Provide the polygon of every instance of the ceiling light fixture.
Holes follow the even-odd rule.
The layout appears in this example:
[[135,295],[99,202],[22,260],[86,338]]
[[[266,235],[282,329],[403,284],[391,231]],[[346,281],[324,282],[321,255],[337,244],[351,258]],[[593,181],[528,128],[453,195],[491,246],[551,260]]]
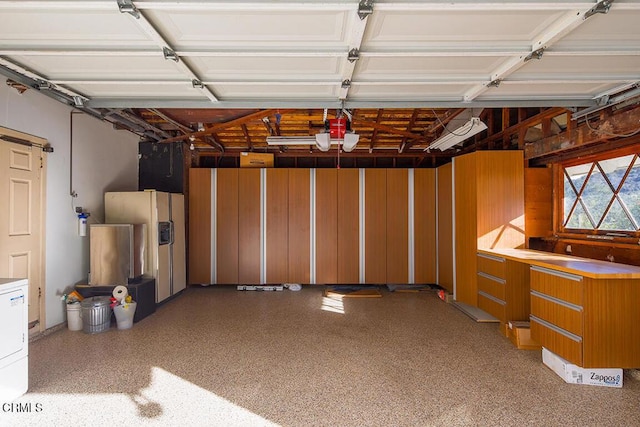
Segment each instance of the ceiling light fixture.
[[354,150],[359,140],[359,135],[352,131],[350,125],[351,125],[350,114],[347,114],[348,120],[341,116],[337,118],[328,120],[326,118],[327,111],[325,108],[324,119],[325,127],[324,132],[319,133],[314,136],[289,137],[285,136],[268,136],[266,139],[267,144],[275,146],[296,145],[315,145],[321,152],[328,152],[332,145],[338,145],[344,152],[350,152]]
[[267,136],[266,141],[269,146],[314,145],[321,151],[326,152],[333,146],[341,146],[345,152],[352,152],[359,140],[359,135],[354,133],[349,133],[345,134],[343,139],[331,138],[329,133],[319,133],[314,136],[294,136],[290,137],[284,136]]
[[424,151],[435,149],[442,151],[444,151],[452,147],[461,143],[475,135],[487,129],[486,124],[481,121],[479,117],[471,117],[466,123],[452,131],[445,129],[445,130],[442,136],[430,144]]

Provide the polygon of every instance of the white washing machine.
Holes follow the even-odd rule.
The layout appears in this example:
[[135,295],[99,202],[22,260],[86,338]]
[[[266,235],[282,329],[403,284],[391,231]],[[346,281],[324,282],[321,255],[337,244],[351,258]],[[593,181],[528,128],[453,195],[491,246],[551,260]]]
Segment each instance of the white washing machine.
[[28,387],[28,279],[6,279],[0,278],[0,403],[11,402],[25,393]]

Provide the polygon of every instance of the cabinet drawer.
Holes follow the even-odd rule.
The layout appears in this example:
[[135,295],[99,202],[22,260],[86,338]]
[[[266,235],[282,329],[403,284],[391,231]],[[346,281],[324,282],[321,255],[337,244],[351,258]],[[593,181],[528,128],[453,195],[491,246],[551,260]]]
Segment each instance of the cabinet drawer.
[[583,313],[581,307],[558,300],[537,292],[538,291],[531,291],[531,314],[578,336],[583,336]]
[[506,316],[506,306],[505,302],[498,299],[479,290],[478,295],[478,307],[482,310],[490,314],[498,319],[503,323],[507,321]]
[[576,336],[532,315],[530,319],[531,337],[536,341],[549,350],[570,362],[579,366],[583,366],[583,347],[581,338]]
[[583,306],[582,295],[583,291],[582,284],[582,277],[535,266],[532,266],[530,270],[530,287],[532,291],[537,291],[541,293],[575,305]]
[[505,301],[505,281],[499,278],[491,276],[482,272],[478,272],[477,282],[478,284],[478,290],[482,291],[503,301]]
[[500,257],[484,254],[477,254],[477,264],[478,272],[483,272],[501,279],[506,279],[506,270],[505,266],[506,264],[505,259]]

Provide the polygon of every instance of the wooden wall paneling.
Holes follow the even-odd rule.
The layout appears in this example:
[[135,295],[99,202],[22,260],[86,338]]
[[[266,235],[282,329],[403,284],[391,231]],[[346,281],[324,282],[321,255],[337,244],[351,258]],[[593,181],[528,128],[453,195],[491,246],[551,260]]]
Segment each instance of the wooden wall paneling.
[[453,158],[453,174],[455,221],[454,225],[455,235],[455,263],[454,267],[455,275],[455,297],[457,301],[477,307],[477,263],[476,259],[477,241],[477,198],[476,175],[476,153],[471,153]]
[[525,234],[527,245],[530,237],[543,237],[553,235],[553,168],[524,168],[524,181],[525,185],[524,194],[525,218]]
[[306,284],[310,283],[310,169],[289,169],[288,207],[288,283],[302,283]]
[[479,151],[475,153],[477,164],[477,224],[478,248],[488,249],[499,248],[523,248],[525,240],[524,227],[524,161],[523,152],[519,150],[509,151]]
[[385,169],[365,169],[365,282],[369,284],[382,284],[386,283],[387,250],[386,228],[387,222],[386,214],[387,198],[386,176],[387,172]]
[[[359,186],[359,169],[341,169],[337,171],[337,284],[350,284],[359,283]],[[317,223],[322,222],[317,216]]]
[[261,230],[260,225],[261,220],[260,199],[260,190],[261,186],[260,173],[260,169],[238,169],[238,218],[239,222],[238,233],[238,261],[239,267],[238,278],[239,284],[260,284],[260,272],[261,268],[260,257]]
[[[316,220],[315,224],[316,230],[316,284],[338,284],[338,278],[338,173],[337,169],[315,169],[316,181],[316,198],[315,202],[316,210]],[[357,257],[351,260],[357,265]]]
[[188,284],[210,284],[211,280],[211,200],[212,195],[211,186],[211,179],[212,169],[205,169],[193,168],[189,170],[189,249],[188,272]]
[[[415,283],[422,284],[428,283],[433,284],[437,283],[437,270],[438,266],[436,226],[436,206],[440,204],[436,202],[436,169],[414,169],[414,223]],[[448,205],[445,221],[448,225],[447,245],[451,249],[451,183],[449,175],[449,191],[447,195]],[[450,287],[443,286],[446,290],[453,291],[453,285],[450,250],[447,254],[449,269],[448,274]],[[449,163],[449,171],[451,170]]]
[[221,284],[239,284],[239,259],[238,261],[239,251],[238,243],[239,235],[239,212],[238,208],[239,198],[239,192],[238,169],[230,169],[223,168],[217,170],[217,184],[216,221],[217,237],[216,266],[217,278],[216,283]]
[[452,218],[453,214],[452,205],[452,162],[442,166],[437,169],[437,212],[438,216],[437,227],[438,238],[437,239],[438,263],[438,284],[449,292],[453,292],[453,225]]
[[265,257],[266,267],[266,283],[273,284],[282,284],[288,282],[289,267],[288,264],[289,253],[288,248],[289,238],[288,234],[289,220],[288,216],[289,204],[288,198],[289,182],[289,169],[273,169],[267,168],[266,173],[266,251]]
[[386,176],[386,283],[397,284],[404,284],[409,283],[409,203],[408,199],[409,195],[408,177],[410,172],[406,169],[386,169]]

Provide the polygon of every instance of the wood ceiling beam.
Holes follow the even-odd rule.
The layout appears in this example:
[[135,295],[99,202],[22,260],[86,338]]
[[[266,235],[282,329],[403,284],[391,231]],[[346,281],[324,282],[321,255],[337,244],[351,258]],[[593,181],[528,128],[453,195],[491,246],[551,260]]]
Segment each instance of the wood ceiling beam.
[[[526,145],[524,155],[527,160],[555,154],[564,151],[583,147],[592,144],[615,140],[624,140],[640,133],[640,107],[615,115],[602,118],[594,123],[586,122],[571,131],[549,137],[537,142]],[[618,144],[612,143],[609,148],[616,148]]]
[[357,118],[353,117],[352,123],[370,127],[390,134],[398,135],[406,137],[410,140],[414,140],[426,143],[430,142],[421,135],[399,129],[371,121]]
[[[414,109],[408,125],[406,129],[409,133],[414,126],[420,111],[418,108]],[[403,152],[405,148],[409,148],[414,142],[415,141],[408,141],[408,137],[405,136],[402,140],[398,148],[398,152],[401,153]]]
[[[377,136],[380,129],[374,128],[370,141],[369,149],[369,153],[371,153],[377,140]],[[376,124],[380,124],[384,109],[379,109],[377,115],[376,120]]]
[[182,132],[186,134],[192,132],[192,129],[175,119],[163,113],[157,109],[149,108],[151,109],[147,109],[147,110],[169,123],[179,128]]
[[246,124],[242,124],[241,127],[243,131],[248,147],[249,151],[253,151],[253,144],[249,133],[247,128]]
[[554,107],[543,111],[543,112],[523,121],[494,134],[490,135],[479,143],[480,146],[488,145],[493,142],[500,141],[500,142],[509,137],[513,134],[517,134],[521,128],[527,128],[541,123],[546,118],[552,118],[564,113],[568,113],[568,109],[561,107]]
[[286,112],[295,111],[294,109],[289,109],[285,110],[279,109],[265,109],[230,121],[213,125],[208,127],[203,131],[194,132],[176,137],[165,139],[158,142],[165,143],[169,143],[188,139],[192,136],[196,138],[210,135],[225,129],[232,127],[240,126],[255,120],[262,120],[263,117],[267,117],[276,114],[279,110],[281,114]]

